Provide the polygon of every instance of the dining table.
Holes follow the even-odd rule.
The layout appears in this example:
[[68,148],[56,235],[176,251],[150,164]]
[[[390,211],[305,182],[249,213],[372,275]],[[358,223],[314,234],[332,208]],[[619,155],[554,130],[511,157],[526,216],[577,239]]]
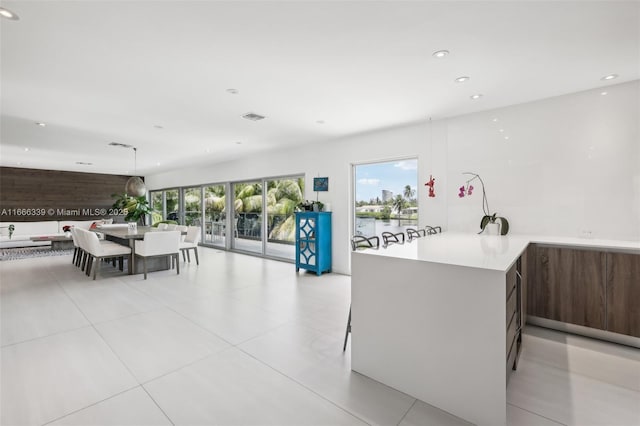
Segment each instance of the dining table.
[[[134,228],[130,228],[127,224],[115,224],[111,225],[105,225],[99,226],[91,230],[97,233],[103,234],[107,240],[131,247],[131,259],[128,263],[128,274],[131,275],[143,272],[136,270],[135,250],[135,240],[144,240],[144,235],[148,232],[163,232],[154,227],[148,226],[138,226]],[[171,263],[169,257],[165,258],[149,259],[147,267],[149,271],[167,270],[171,268]],[[182,231],[182,235],[186,235],[186,231]]]

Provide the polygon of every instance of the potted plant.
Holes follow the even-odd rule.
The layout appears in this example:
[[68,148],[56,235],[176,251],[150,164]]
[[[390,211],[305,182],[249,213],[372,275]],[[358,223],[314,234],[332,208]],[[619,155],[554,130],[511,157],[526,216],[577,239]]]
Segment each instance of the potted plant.
[[152,210],[149,205],[149,202],[145,196],[135,197],[131,197],[125,193],[120,194],[112,194],[112,198],[117,198],[112,207],[112,208],[123,212],[125,213],[124,222],[135,222],[144,225],[146,215],[150,214]]
[[13,234],[15,230],[15,226],[12,224],[9,225],[5,227],[0,227],[2,228],[6,228],[8,229],[8,233],[9,239],[11,239]]
[[473,194],[474,188],[471,182],[477,179],[479,180],[482,186],[483,200],[483,209],[484,215],[481,220],[480,225],[480,233],[487,231],[488,234],[499,235],[506,235],[509,231],[509,223],[506,218],[497,216],[497,213],[490,213],[490,211],[486,194],[484,183],[482,179],[478,174],[466,172],[464,174],[473,176],[464,185],[460,187],[458,196],[462,199],[465,195],[469,196]]

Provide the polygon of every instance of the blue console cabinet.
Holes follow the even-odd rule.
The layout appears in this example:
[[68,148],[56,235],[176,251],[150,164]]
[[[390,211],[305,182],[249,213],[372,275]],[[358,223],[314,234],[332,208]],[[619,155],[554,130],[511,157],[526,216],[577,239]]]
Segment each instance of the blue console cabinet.
[[313,271],[320,275],[324,272],[331,272],[332,265],[331,212],[297,212],[296,217],[296,271],[300,271],[300,268]]

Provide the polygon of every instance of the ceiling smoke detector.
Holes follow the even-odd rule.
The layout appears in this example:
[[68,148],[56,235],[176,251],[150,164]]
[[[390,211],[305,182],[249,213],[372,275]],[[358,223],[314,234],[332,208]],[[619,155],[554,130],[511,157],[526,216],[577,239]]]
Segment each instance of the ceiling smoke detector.
[[133,146],[131,145],[114,142],[111,142],[107,145],[112,146],[124,148],[133,148]]
[[258,121],[263,119],[267,117],[251,112],[244,114],[242,117],[249,120],[254,121]]

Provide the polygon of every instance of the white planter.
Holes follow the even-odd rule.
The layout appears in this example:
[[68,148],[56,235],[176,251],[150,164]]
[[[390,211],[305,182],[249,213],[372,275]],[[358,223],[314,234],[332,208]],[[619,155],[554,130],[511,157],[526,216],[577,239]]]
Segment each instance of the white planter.
[[485,230],[484,230],[487,235],[500,235],[501,233],[501,224],[497,222],[493,223],[489,223],[485,226]]

